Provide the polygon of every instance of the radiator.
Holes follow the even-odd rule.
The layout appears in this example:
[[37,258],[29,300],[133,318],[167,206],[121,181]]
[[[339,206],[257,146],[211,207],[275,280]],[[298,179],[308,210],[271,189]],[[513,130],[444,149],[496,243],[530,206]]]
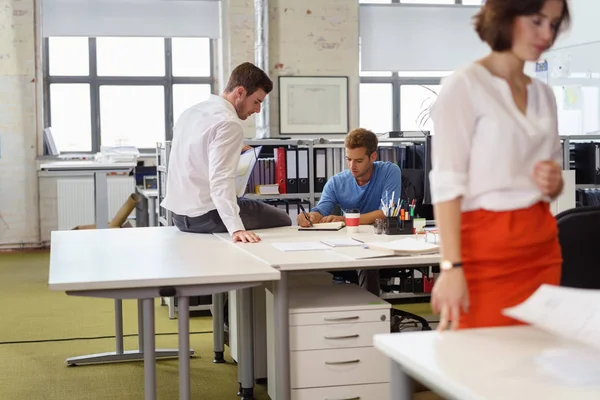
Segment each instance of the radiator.
[[[61,178],[57,179],[57,204],[58,230],[69,230],[79,225],[95,224],[95,219],[94,186],[92,177],[74,177],[72,178]],[[135,192],[135,182],[134,177],[126,176],[109,176],[107,181],[108,187],[108,205],[109,221],[113,217],[130,195]]]

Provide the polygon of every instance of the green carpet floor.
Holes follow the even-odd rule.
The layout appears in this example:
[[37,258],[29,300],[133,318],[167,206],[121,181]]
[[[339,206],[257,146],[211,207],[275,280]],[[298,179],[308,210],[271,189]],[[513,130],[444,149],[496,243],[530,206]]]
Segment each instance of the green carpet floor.
[[[110,300],[66,296],[63,292],[53,292],[48,289],[49,252],[0,253],[0,400],[98,400],[102,399],[119,400],[143,399],[143,363],[137,362],[66,368],[64,362],[67,357],[110,351],[114,351],[114,302]],[[226,351],[227,364],[212,364],[212,321],[210,317],[193,317],[190,322],[190,343],[198,355],[191,360],[192,398],[216,400],[237,399],[237,368]],[[157,397],[162,400],[178,400],[178,360],[157,361]],[[174,333],[156,336],[156,348],[177,348],[177,320],[168,320],[167,307],[162,307],[156,300],[156,333]],[[137,301],[124,301],[124,328],[126,349],[137,349]],[[404,310],[425,314],[430,313],[428,304],[402,305]],[[265,387],[258,385],[255,390],[256,400],[269,400]]]

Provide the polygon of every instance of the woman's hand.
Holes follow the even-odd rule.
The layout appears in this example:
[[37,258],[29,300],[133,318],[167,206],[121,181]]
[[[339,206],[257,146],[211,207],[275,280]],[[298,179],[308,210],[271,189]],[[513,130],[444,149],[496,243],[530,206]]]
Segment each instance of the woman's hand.
[[534,167],[533,178],[537,186],[542,193],[543,194],[552,198],[558,196],[562,190],[563,183],[562,178],[561,166],[552,161],[539,161]]
[[434,285],[432,292],[431,299],[432,308],[434,313],[440,313],[440,322],[437,330],[442,331],[448,329],[451,320],[451,329],[454,330],[458,328],[461,306],[464,312],[467,312],[469,304],[469,299],[466,281],[462,268],[453,268],[440,274]]

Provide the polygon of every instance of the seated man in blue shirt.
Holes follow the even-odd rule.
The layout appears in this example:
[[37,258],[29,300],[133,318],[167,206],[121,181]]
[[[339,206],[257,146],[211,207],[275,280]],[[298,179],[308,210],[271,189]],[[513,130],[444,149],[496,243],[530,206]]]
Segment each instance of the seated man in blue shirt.
[[[339,221],[346,221],[344,216],[331,215],[337,205],[344,211],[357,208],[360,212],[360,225],[373,224],[377,218],[384,218],[384,214],[381,208],[381,200],[385,198],[386,192],[390,199],[393,194],[395,199],[401,198],[401,172],[398,165],[388,162],[376,161],[378,144],[378,138],[373,132],[360,128],[352,131],[346,136],[345,143],[346,160],[349,169],[343,171],[330,178],[326,183],[319,202],[308,214],[312,223],[319,223]],[[358,270],[359,285],[378,296],[380,292],[378,270]],[[297,220],[299,226],[310,226],[309,222],[304,215],[300,214]]]

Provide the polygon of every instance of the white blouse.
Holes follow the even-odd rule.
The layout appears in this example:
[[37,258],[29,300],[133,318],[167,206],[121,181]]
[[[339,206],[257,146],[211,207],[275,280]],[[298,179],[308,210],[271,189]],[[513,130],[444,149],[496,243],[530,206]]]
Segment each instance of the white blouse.
[[526,116],[521,112],[514,102],[509,85],[505,80],[493,75],[479,63],[472,63],[456,71],[442,81],[442,89],[430,112],[434,127],[432,142],[432,169],[430,173],[431,191],[433,203],[448,201],[463,196],[461,211],[480,209],[499,211],[526,208],[541,200],[550,201],[537,187],[532,177],[535,164],[544,160],[553,160],[562,166],[562,153],[557,124],[557,105],[552,89],[535,78],[527,87],[528,93]]

